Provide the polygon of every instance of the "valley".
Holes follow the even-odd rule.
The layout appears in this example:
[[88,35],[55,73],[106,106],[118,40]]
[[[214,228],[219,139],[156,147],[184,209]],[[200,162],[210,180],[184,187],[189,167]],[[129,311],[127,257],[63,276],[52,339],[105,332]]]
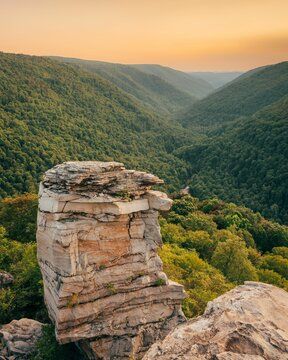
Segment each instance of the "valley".
[[[69,247],[76,237],[69,235],[73,228],[81,244],[87,240],[81,260],[87,265],[84,251],[95,251],[90,237],[98,234],[94,230],[88,235],[76,226],[93,222],[96,227],[104,228],[100,241],[110,241],[117,251],[121,248],[122,232],[128,230],[129,254],[123,255],[123,260],[132,255],[131,263],[124,263],[132,272],[129,277],[122,269],[120,281],[108,282],[89,293],[90,280],[81,271],[72,277],[78,285],[68,295],[59,291],[63,298],[59,308],[72,314],[88,300],[92,303],[100,290],[104,299],[123,294],[131,296],[130,291],[147,286],[147,292],[163,294],[165,288],[185,289],[187,296],[181,305],[185,315],[189,319],[204,313],[207,303],[227,292],[227,298],[240,290],[245,281],[250,281],[252,295],[257,281],[288,290],[288,182],[288,62],[263,67],[230,77],[203,78],[159,65],[126,65],[59,57],[43,57],[0,53],[0,324],[7,324],[13,320],[27,318],[36,329],[43,326],[42,335],[31,345],[30,358],[34,360],[82,359],[83,355],[74,344],[59,345],[56,339],[54,325],[50,322],[53,305],[51,300],[49,317],[43,298],[43,280],[37,259],[36,231],[37,227],[38,187],[46,171],[61,163],[69,161],[101,161],[110,163],[86,163],[83,170],[80,163],[60,166],[71,166],[67,182],[65,171],[53,180],[55,169],[50,170],[47,193],[39,206],[38,230],[44,228],[48,235],[43,236],[42,263],[46,292],[50,291],[56,277],[51,275],[55,265],[49,257],[62,244],[62,258],[56,255],[58,276],[63,275],[63,282],[71,279],[61,272],[66,254],[74,261],[74,252]],[[146,350],[144,343],[149,340],[149,345],[163,336],[163,317],[157,317],[157,298],[150,302],[156,310],[152,314],[161,326],[161,337],[139,339],[140,359]],[[146,241],[150,247],[148,253],[156,262],[150,271],[145,259],[134,261],[146,248]],[[94,278],[101,271],[111,275],[105,264],[93,263]],[[262,284],[259,291],[270,291],[281,294],[279,289]],[[150,184],[171,196],[173,203],[162,193],[150,190]],[[49,251],[44,245],[47,238],[56,242]],[[128,170],[122,180],[122,166],[111,161],[123,162]],[[96,342],[92,335],[84,333],[79,338],[89,338],[93,347]],[[179,310],[177,325],[183,315],[177,298],[174,305]],[[141,249],[133,249],[135,239],[141,239]],[[91,321],[89,311],[83,323],[83,330]],[[57,210],[63,201],[59,199],[68,197],[62,211]],[[164,185],[158,178],[137,171],[150,172],[164,180]],[[54,233],[53,227],[61,229],[59,239]],[[83,180],[86,165],[91,174]],[[109,174],[110,166],[115,166],[117,173]],[[164,244],[157,254],[155,249],[161,245],[161,234]],[[77,283],[81,277],[85,278],[85,286]],[[114,322],[108,306],[103,308]],[[113,254],[109,247],[102,255]],[[128,326],[121,324],[133,339]],[[137,271],[141,261],[145,271]],[[70,203],[71,209],[64,212],[64,207]],[[99,331],[100,335],[107,339],[107,333]],[[120,349],[125,347],[116,337]],[[120,228],[113,233],[115,223]],[[114,337],[109,335],[109,342],[113,343]],[[102,338],[97,343],[101,350]],[[38,261],[40,248],[38,234]],[[145,207],[137,209],[139,202]],[[181,285],[171,285],[170,280]],[[135,230],[130,229],[134,220]],[[99,323],[90,325],[96,329]],[[74,183],[77,176],[82,180]]]

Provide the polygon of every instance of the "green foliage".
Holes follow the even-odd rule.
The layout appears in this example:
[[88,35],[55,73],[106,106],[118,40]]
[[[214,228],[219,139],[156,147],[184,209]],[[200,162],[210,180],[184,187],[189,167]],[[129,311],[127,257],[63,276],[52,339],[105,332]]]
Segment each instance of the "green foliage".
[[159,253],[163,262],[165,272],[169,278],[184,285],[187,293],[188,293],[188,298],[184,302],[183,309],[186,315],[189,317],[195,316],[203,312],[208,301],[210,301],[224,292],[232,288],[232,286],[229,282],[225,280],[224,276],[217,270],[204,261],[200,259],[196,252],[187,250],[174,245],[165,244]]
[[17,240],[24,243],[27,242],[35,241],[36,225],[36,219],[38,203],[38,196],[31,194],[26,194],[17,197],[11,198],[7,198],[1,201],[0,202],[0,226],[2,226],[6,229],[8,238]]
[[187,231],[185,238],[185,240],[182,246],[187,249],[195,249],[200,256],[202,258],[206,260],[212,259],[211,258],[217,244],[215,240],[211,238],[208,232],[200,230],[195,230],[197,231]]
[[209,96],[193,105],[189,111],[182,116],[181,121],[186,125],[195,128],[196,125],[207,131],[208,125],[215,127],[231,121],[241,116],[252,115],[257,111],[277,101],[288,93],[288,62],[283,62],[271,66],[263,67],[247,72],[226,86],[223,87]]
[[[210,134],[207,140],[202,141],[200,145],[194,144],[188,147],[183,147],[177,154],[191,165],[191,173],[193,174],[189,183],[191,194],[202,199],[217,196],[223,200],[245,205],[256,211],[260,211],[263,216],[285,223],[288,223],[288,200],[287,195],[288,179],[287,175],[288,171],[287,135],[288,131],[288,98],[287,79],[286,84],[281,83],[282,87],[278,95],[269,88],[266,96],[263,100],[272,102],[270,106],[258,109],[259,111],[249,117],[239,118]],[[273,96],[275,95],[284,96],[273,103]],[[211,117],[218,116],[211,112]],[[221,114],[219,121],[225,116]],[[284,65],[288,67],[288,62]],[[245,97],[249,99],[245,92]]]
[[187,196],[182,197],[184,198],[174,200],[171,210],[172,214],[174,212],[179,215],[185,216],[187,215],[198,208],[198,202],[199,204],[198,199]]
[[281,255],[264,255],[262,258],[261,264],[261,268],[275,271],[283,277],[288,280],[288,259],[283,258]]
[[181,222],[182,226],[187,230],[190,230],[195,231],[200,230],[205,231],[211,234],[217,229],[216,225],[213,220],[210,216],[200,212],[192,212],[184,218]]
[[116,290],[115,284],[111,283],[107,283],[109,284],[106,284],[106,289],[108,289],[111,294],[116,294],[117,292],[117,288]]
[[159,278],[154,282],[154,286],[162,286],[166,284],[165,280],[161,278]]
[[0,269],[11,273],[14,277],[14,281],[11,286],[0,289],[0,323],[4,323],[9,322],[15,318],[28,317],[43,321],[47,320],[47,315],[43,300],[42,283],[42,277],[38,265],[36,255],[36,243],[25,243],[25,244],[15,241],[6,238],[2,227],[0,239]]
[[36,344],[36,349],[34,353],[30,357],[31,360],[57,360],[55,359],[64,360],[78,360],[83,358],[74,344],[61,345],[60,346],[56,340],[54,326],[52,325],[47,325],[43,327],[43,334]]
[[163,240],[166,243],[182,244],[185,240],[185,235],[186,233],[182,226],[179,224],[168,223],[168,222],[164,220],[163,222],[163,220],[159,223],[161,223],[161,232]]
[[286,259],[288,259],[288,247],[287,247],[281,246],[283,247],[275,247],[272,249],[272,253],[276,255],[279,255]]
[[288,281],[283,278],[280,274],[272,270],[266,269],[258,269],[257,271],[259,279],[259,281],[277,286],[283,288],[287,291],[288,291]]
[[201,199],[216,196],[223,200],[245,205],[256,211],[260,211],[264,216],[284,223],[288,223],[288,202],[286,192],[288,184],[287,140],[288,126],[288,62],[283,62],[275,65],[264,67],[248,72],[204,99],[193,105],[189,112],[183,115],[182,122],[194,132],[203,133],[207,136],[206,140],[179,149],[178,155],[191,164],[191,177],[190,184],[191,193]]
[[258,279],[256,270],[248,258],[248,251],[244,243],[241,239],[236,236],[231,234],[231,238],[222,243],[220,242],[217,246],[210,262],[223,273],[229,281],[239,284],[243,283],[246,280],[257,281]]
[[175,149],[192,140],[181,126],[167,118],[159,116],[145,109],[113,84],[95,74],[83,71],[78,67],[65,64],[45,58],[0,53],[0,198],[28,192],[36,192],[40,178],[46,170],[58,163],[70,160],[101,160],[106,161],[115,160],[124,162],[127,167],[153,172],[166,180],[170,190],[179,188],[187,176],[187,167],[184,161],[172,154]]
[[[66,58],[57,58],[56,59],[64,62],[78,65],[81,68],[90,72],[98,75],[114,84],[149,109],[153,109],[153,111],[167,115],[188,107],[197,100],[198,95],[195,98],[195,93],[203,88],[203,84],[206,85],[203,81],[199,81],[195,84],[194,78],[188,76],[182,72],[177,72],[176,77],[171,81],[167,81],[163,74],[151,74],[132,65],[126,65],[95,61]],[[184,76],[193,93],[180,86],[183,82],[178,86],[178,81]]]
[[[183,284],[188,295],[184,303],[185,314],[189,317],[200,314],[204,309],[208,301],[221,294],[237,284],[242,284],[245,280],[262,281],[287,289],[286,271],[287,263],[287,247],[274,247],[286,239],[287,227],[266,220],[258,214],[246,208],[230,203],[226,203],[215,198],[201,201],[190,196],[185,196],[175,201],[171,212],[160,220],[163,240],[165,244],[160,254],[164,264],[164,270],[170,278]],[[266,253],[262,255],[260,251],[264,247],[272,250],[273,254]]]

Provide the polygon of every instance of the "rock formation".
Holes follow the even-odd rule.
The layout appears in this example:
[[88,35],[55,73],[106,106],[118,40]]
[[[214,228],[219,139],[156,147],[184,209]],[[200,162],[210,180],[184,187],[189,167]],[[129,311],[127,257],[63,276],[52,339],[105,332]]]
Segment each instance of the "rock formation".
[[37,340],[41,337],[42,333],[42,328],[43,324],[37,321],[31,319],[23,318],[19,320],[14,320],[7,324],[3,326],[0,330],[0,359],[10,360],[21,359],[28,359],[30,354],[34,350]]
[[161,342],[154,344],[142,360],[186,360],[190,359],[207,360],[288,360],[288,292],[273,286],[255,282],[246,282],[244,286],[239,286],[209,303],[203,316],[199,317],[179,326],[173,331]]
[[45,300],[51,319],[55,322],[57,339],[60,343],[77,342],[86,353],[90,359],[140,359],[151,345],[157,340],[162,338],[179,323],[185,320],[181,308],[181,302],[185,295],[182,286],[168,280],[162,269],[162,264],[156,250],[162,244],[158,220],[158,210],[169,210],[172,202],[163,192],[149,190],[151,186],[163,183],[160,179],[150,174],[125,169],[123,164],[114,162],[68,162],[57,166],[46,172],[40,186],[37,237],[38,259],[43,276]]
[[9,273],[4,271],[0,271],[0,288],[5,286],[10,285],[13,283],[14,279],[14,277]]

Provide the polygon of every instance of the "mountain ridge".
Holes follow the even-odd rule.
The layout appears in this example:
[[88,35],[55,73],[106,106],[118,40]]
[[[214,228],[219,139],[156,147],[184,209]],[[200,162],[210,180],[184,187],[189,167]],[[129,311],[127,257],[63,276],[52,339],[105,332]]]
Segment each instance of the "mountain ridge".
[[181,127],[145,109],[114,85],[99,76],[80,70],[74,66],[61,63],[47,58],[0,53],[0,130],[1,134],[0,151],[1,157],[0,170],[1,197],[35,190],[40,175],[51,166],[62,161],[91,159],[108,160],[116,158],[134,167],[150,169],[169,180],[183,179],[185,168],[183,161],[172,155],[173,150],[179,146],[187,136]]
[[[129,65],[99,61],[85,60],[74,58],[50,57],[52,59],[76,65],[85,70],[99,75],[120,88],[136,100],[157,113],[168,114],[173,114],[184,108],[189,108],[192,104],[198,100],[197,91],[198,87],[204,87],[201,91],[202,97],[206,95],[214,89],[204,82],[200,82],[196,79],[190,78],[184,73],[175,70],[176,76],[170,77],[165,76],[161,73],[145,71],[136,65]],[[159,67],[165,69],[164,74],[168,71],[168,73],[174,70],[169,68]]]
[[196,126],[204,132],[211,127],[216,127],[232,121],[241,116],[246,116],[251,115],[262,108],[273,103],[288,93],[288,62],[281,63],[254,69],[242,75],[217,91],[196,103],[188,112],[182,114],[180,118],[180,122],[188,127]]

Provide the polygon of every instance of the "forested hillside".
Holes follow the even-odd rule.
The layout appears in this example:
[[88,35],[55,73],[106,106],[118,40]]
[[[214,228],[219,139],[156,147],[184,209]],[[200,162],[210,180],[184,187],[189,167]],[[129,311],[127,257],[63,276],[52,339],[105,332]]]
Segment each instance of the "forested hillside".
[[[183,109],[188,109],[197,99],[194,95],[187,92],[182,89],[177,87],[172,83],[165,80],[161,77],[141,71],[133,66],[96,61],[92,61],[69,58],[62,58],[56,57],[55,59],[63,62],[75,64],[79,66],[83,69],[99,75],[104,78],[110,81],[142,104],[156,112],[166,114],[171,114]],[[192,78],[190,83],[194,84]],[[195,84],[195,86],[199,86],[199,84]]]
[[288,148],[287,144],[288,134],[288,95],[274,104],[259,111],[251,117],[241,118],[232,125],[226,128],[222,136],[211,137],[207,142],[195,147],[190,147],[182,152],[183,158],[190,163],[192,168],[191,191],[195,196],[204,197],[217,196],[225,200],[229,200],[244,204],[260,212],[265,216],[288,223]]
[[215,89],[206,81],[190,75],[181,71],[176,70],[168,67],[155,64],[138,64],[132,66],[142,71],[159,77],[171,84],[180,90],[185,92],[199,99],[203,98],[213,91]]
[[[224,200],[246,205],[268,217],[286,223],[288,219],[287,180],[287,126],[288,66],[287,62],[254,70],[242,76],[213,94],[195,104],[189,114],[189,121],[185,118],[187,129],[168,116],[163,116],[147,109],[146,105],[127,94],[137,88],[133,82],[129,91],[125,92],[105,79],[115,74],[109,64],[102,68],[103,77],[91,70],[87,71],[77,66],[45,58],[0,53],[0,198],[29,191],[37,193],[37,184],[43,172],[57,163],[70,160],[115,160],[124,162],[129,167],[153,172],[166,180],[167,187],[171,192],[189,184],[191,193],[201,199],[215,195]],[[125,74],[144,74],[144,78],[153,78],[158,76],[145,74],[133,67]],[[150,94],[149,102],[153,98],[156,108],[159,98]],[[117,65],[116,78],[120,79],[121,65]],[[137,96],[143,96],[142,87]],[[159,69],[152,66],[148,69]],[[161,104],[165,106],[162,97]]]
[[112,160],[123,161],[132,168],[150,170],[161,177],[165,178],[172,187],[179,187],[186,177],[186,164],[172,155],[172,151],[183,143],[187,143],[187,137],[180,126],[174,125],[158,116],[147,111],[118,88],[97,75],[82,71],[75,67],[45,58],[0,53],[0,193],[1,197],[29,191],[37,192],[37,182],[44,171],[58,163],[69,160]]
[[230,84],[220,89],[206,98],[196,103],[188,112],[183,114],[180,120],[185,126],[197,128],[202,131],[206,132],[213,128],[231,121],[241,116],[246,116],[251,115],[262,108],[271,104],[279,100],[288,93],[288,62],[284,62],[278,64],[256,69],[244,74],[235,80]]
[[240,72],[189,72],[190,75],[201,79],[206,81],[212,85],[214,89],[216,89],[228,83],[237,78],[244,73]]
[[202,131],[208,135],[206,139],[197,145],[193,144],[178,151],[178,155],[190,164],[191,178],[189,182],[191,193],[196,196],[202,198],[217,196],[224,200],[244,204],[256,211],[260,211],[265,216],[286,223],[288,222],[288,198],[287,194],[288,180],[288,148],[287,144],[288,134],[288,62],[261,68],[245,74],[217,92],[198,102],[189,114],[189,121],[186,117],[186,125],[192,129]]

